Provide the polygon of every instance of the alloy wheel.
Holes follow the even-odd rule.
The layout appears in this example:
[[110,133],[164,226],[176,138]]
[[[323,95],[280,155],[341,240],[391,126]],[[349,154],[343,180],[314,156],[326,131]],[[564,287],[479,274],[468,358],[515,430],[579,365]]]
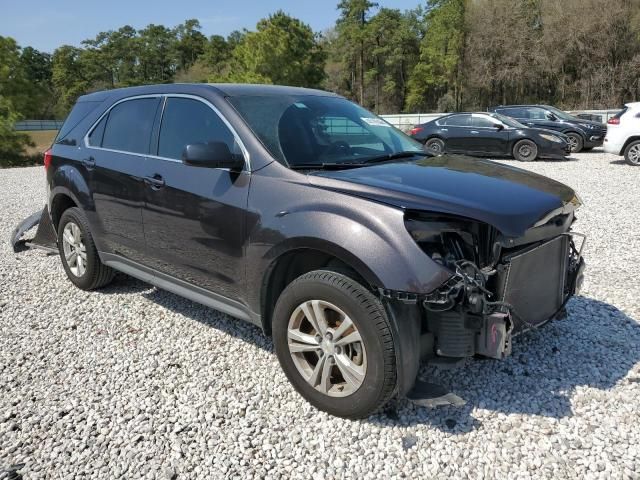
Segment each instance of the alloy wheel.
[[640,165],[640,143],[639,143],[630,147],[628,151],[627,157],[629,162],[635,165]]
[[289,352],[297,369],[307,383],[320,392],[331,397],[342,397],[350,395],[360,388],[365,378],[367,367],[366,351],[361,335],[353,321],[338,307],[328,302],[320,300],[309,300],[300,304],[293,312],[288,322],[287,337]]
[[81,277],[85,274],[87,266],[87,253],[80,227],[75,223],[70,221],[65,225],[62,238],[64,257],[71,273],[77,277]]

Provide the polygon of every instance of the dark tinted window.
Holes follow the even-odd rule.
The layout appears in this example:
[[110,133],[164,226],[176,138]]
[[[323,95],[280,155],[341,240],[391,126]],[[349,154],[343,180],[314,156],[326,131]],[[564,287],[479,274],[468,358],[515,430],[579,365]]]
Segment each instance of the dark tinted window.
[[501,113],[501,114],[515,118],[529,118],[526,109],[522,108],[505,108],[503,109],[497,109],[497,112]]
[[444,119],[444,125],[449,126],[471,126],[471,115],[454,115]]
[[233,134],[219,116],[207,105],[200,101],[186,98],[169,98],[165,107],[160,132],[158,156],[174,159],[181,159],[185,145],[197,143],[222,142],[226,143],[232,152],[238,153]]
[[100,147],[102,144],[103,137],[106,124],[109,115],[105,115],[96,126],[90,133],[88,137],[88,142],[90,146]]
[[77,102],[65,120],[56,138],[56,142],[62,140],[76,126],[92,111],[102,102]]
[[[622,110],[616,113],[612,118],[619,118],[623,116],[628,110],[628,107],[626,106],[624,106]],[[638,115],[635,116],[638,117]]]
[[104,132],[102,147],[122,151],[136,153],[148,153],[152,128],[158,102],[158,98],[144,98],[140,99],[129,100],[117,105],[110,111]]
[[548,120],[549,118],[549,112],[542,108],[534,107],[532,107],[527,109],[527,118],[535,120]]

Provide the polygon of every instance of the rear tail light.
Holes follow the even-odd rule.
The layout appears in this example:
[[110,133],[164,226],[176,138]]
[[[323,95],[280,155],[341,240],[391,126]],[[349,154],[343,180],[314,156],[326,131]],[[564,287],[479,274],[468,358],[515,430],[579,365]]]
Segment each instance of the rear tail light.
[[610,118],[607,123],[611,125],[619,125],[620,123],[620,119],[615,117],[611,118]]
[[423,128],[421,127],[415,127],[409,131],[410,136],[411,135],[415,135],[423,130]]
[[52,154],[51,149],[49,149],[44,152],[44,164],[45,170],[48,170],[49,166],[50,167],[52,159]]

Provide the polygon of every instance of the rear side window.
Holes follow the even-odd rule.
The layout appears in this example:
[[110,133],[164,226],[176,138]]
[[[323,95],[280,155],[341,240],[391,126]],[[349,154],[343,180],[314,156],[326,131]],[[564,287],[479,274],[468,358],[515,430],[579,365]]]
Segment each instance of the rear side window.
[[447,126],[459,126],[466,127],[471,126],[471,115],[456,115],[447,118],[443,120],[443,124]]
[[100,101],[85,101],[76,103],[75,105],[65,120],[56,138],[56,142],[58,142],[65,138],[83,119],[101,103]]
[[509,116],[513,118],[529,118],[526,109],[522,108],[506,108],[504,109],[497,109],[496,111],[504,115]]
[[118,104],[110,110],[103,133],[102,147],[127,152],[145,154],[149,152],[150,139],[155,115],[159,100],[158,98],[142,98],[140,99],[128,100]]
[[209,106],[198,100],[186,98],[173,98],[169,97],[165,106],[160,132],[158,150],[158,156],[173,159],[180,160],[184,149],[186,145],[198,143],[221,142],[226,143],[232,153],[239,153],[239,149],[236,145],[234,135],[220,117]]

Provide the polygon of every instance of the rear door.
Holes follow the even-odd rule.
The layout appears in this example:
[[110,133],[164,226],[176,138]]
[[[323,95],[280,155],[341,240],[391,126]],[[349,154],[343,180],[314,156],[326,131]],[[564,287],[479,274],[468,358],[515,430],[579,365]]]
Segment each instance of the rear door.
[[225,142],[233,153],[243,155],[240,141],[212,104],[198,97],[168,95],[165,101],[161,120],[158,125],[153,153],[146,162],[144,174],[146,182],[143,218],[149,262],[153,268],[170,276],[232,299],[243,298],[245,273],[244,254],[246,240],[245,217],[250,181],[249,171],[232,172],[227,169],[188,166],[181,162],[182,153],[186,145],[196,143]]
[[107,111],[86,136],[87,155],[82,160],[88,172],[90,189],[93,194],[95,209],[95,227],[102,242],[102,249],[107,253],[114,253],[138,262],[144,260],[145,241],[142,223],[142,209],[144,201],[144,187],[142,179],[145,157],[148,153],[154,120],[161,99],[158,95],[126,99],[117,103]]
[[440,124],[442,127],[443,134],[446,129],[446,145],[445,147],[448,152],[472,152],[473,138],[471,122],[471,115],[467,114],[461,114],[459,115],[453,115],[442,120]]

